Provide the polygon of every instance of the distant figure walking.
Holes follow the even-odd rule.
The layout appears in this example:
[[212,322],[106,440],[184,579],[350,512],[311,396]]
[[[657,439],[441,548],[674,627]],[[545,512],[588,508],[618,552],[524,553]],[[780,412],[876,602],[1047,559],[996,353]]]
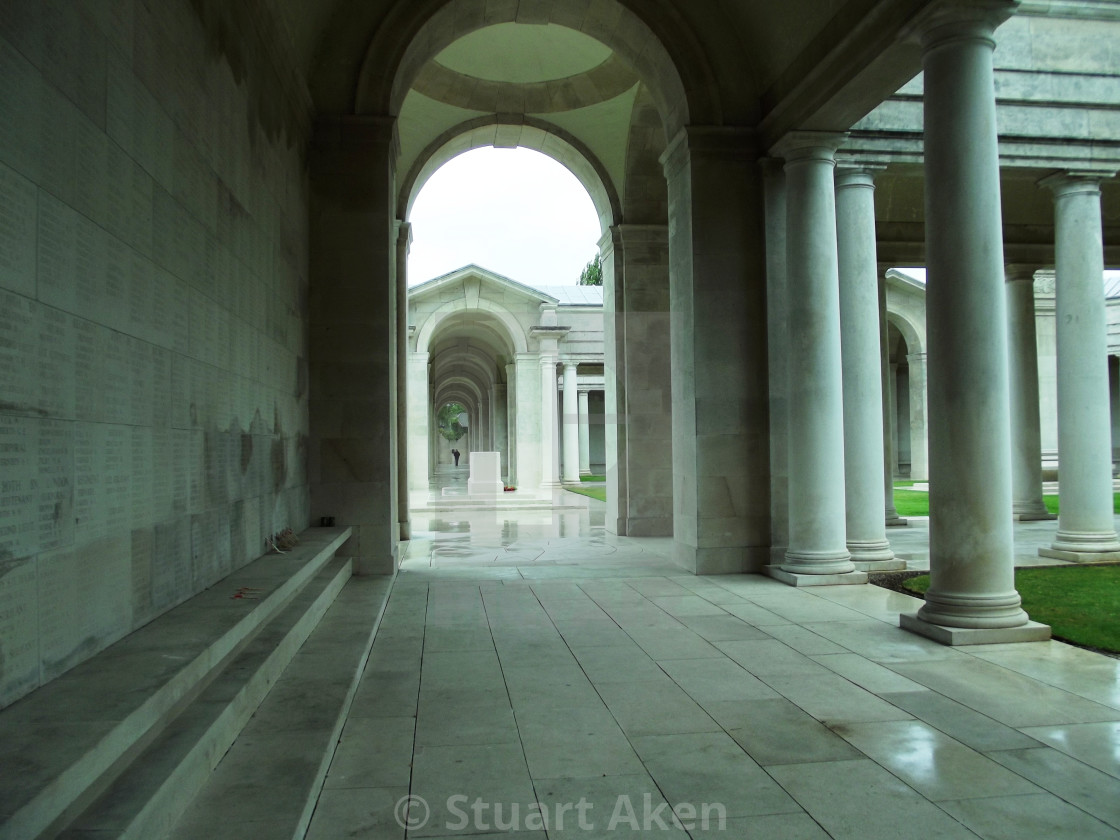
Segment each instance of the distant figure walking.
[[460,453],[457,449],[452,449],[451,452],[454,458],[454,465],[457,467],[459,463]]

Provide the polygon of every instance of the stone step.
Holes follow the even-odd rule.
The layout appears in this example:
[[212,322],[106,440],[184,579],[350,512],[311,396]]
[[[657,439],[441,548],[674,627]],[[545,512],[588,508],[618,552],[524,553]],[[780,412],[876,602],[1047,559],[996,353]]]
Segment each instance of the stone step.
[[280,678],[173,830],[166,834],[153,833],[147,836],[183,840],[229,837],[251,837],[255,840],[289,840],[306,832],[367,661],[394,582],[390,577],[351,577],[332,606]]
[[0,840],[54,836],[102,794],[119,774],[209,685],[222,669],[320,573],[351,533],[350,529],[316,529],[301,533],[301,543],[288,553],[262,556],[29,695],[0,713],[0,753],[3,757],[4,784],[0,788]]
[[226,666],[115,780],[103,794],[58,836],[67,840],[95,836],[146,839],[162,835],[185,810],[297,652],[326,613],[353,572],[350,559],[334,558]]

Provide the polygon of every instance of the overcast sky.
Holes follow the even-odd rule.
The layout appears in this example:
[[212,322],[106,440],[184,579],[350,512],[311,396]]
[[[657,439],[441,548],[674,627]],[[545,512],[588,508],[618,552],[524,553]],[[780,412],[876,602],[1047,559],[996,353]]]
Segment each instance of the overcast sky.
[[415,285],[473,263],[528,285],[575,285],[586,263],[595,256],[600,233],[597,215],[589,195],[571,172],[548,156],[528,149],[498,149],[486,147],[459,155],[440,168],[423,187],[415,202],[410,217],[413,237],[408,266],[409,285]]

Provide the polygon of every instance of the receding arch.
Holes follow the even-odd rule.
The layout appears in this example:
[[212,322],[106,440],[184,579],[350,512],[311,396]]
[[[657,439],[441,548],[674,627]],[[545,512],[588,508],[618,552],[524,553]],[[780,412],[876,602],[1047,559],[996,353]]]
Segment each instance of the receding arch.
[[478,300],[476,304],[470,304],[464,297],[442,304],[416,331],[414,351],[421,353],[430,352],[433,336],[444,321],[458,313],[474,310],[487,312],[500,322],[507,330],[514,353],[528,353],[528,337],[521,325],[510,312],[494,302],[483,299]]
[[604,233],[622,218],[621,202],[617,190],[603,165],[585,144],[564,130],[538,118],[514,115],[489,115],[464,122],[446,131],[429,144],[417,157],[415,162],[400,183],[397,204],[397,218],[407,220],[416,197],[430,177],[446,163],[458,155],[483,147],[512,148],[524,147],[541,152],[567,168],[582,184],[591,198]]
[[888,322],[896,327],[906,342],[908,354],[926,353],[923,337],[924,330],[920,330],[904,313],[888,308],[887,315]]
[[[496,23],[554,24],[582,32],[615,50],[650,87],[670,137],[686,124],[722,124],[717,79],[703,50],[675,9],[649,0],[631,5],[614,0],[591,0],[586,5],[559,1],[530,4],[511,3],[498,5],[485,0],[412,0],[395,6],[369,42],[355,86],[353,112],[397,115],[407,93],[427,62],[461,36]],[[660,24],[657,33],[645,17]]]

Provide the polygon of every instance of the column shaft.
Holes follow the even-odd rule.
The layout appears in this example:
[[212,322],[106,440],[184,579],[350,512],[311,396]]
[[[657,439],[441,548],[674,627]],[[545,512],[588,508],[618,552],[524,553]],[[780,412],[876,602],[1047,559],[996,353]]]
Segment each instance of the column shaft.
[[789,544],[782,566],[770,572],[785,582],[794,584],[866,581],[866,575],[855,571],[846,544],[844,495],[837,490],[844,485],[844,448],[839,291],[834,178],[834,154],[845,135],[796,132],[780,143],[778,153],[786,159],[787,213],[787,263],[789,290]]
[[874,204],[874,182],[871,172],[860,170],[842,170],[836,175],[837,234],[843,389],[844,478],[846,510],[846,545],[857,568],[865,570],[904,569],[905,563],[896,559],[886,538],[883,513],[885,502],[883,481],[882,392]]
[[896,384],[892,376],[892,367],[890,363],[889,324],[887,315],[885,275],[878,271],[877,278],[880,336],[882,399],[882,416],[881,420],[884,456],[884,502],[885,524],[889,527],[902,527],[908,525],[908,520],[900,517],[894,503],[894,474],[896,462],[894,442],[894,432],[895,414],[894,409]]
[[[930,417],[930,532],[931,584],[917,616],[902,615],[901,626],[949,643],[984,640],[984,633],[956,632],[956,628],[1003,631],[987,638],[1006,640],[1018,638],[1008,628],[1023,628],[1028,620],[1014,587],[1011,506],[1010,415],[999,172],[992,53],[994,28],[1013,8],[1013,3],[980,1],[970,3],[946,2],[933,6],[922,24],[924,94],[927,275],[928,384]],[[1043,634],[1023,633],[1019,638],[1047,637],[1048,627]]]
[[541,403],[541,488],[550,489],[560,486],[559,463],[559,450],[557,428],[557,382],[556,369],[557,359],[554,354],[542,352],[540,361]]
[[1039,550],[1043,556],[1080,560],[1120,557],[1120,545],[1113,523],[1112,462],[1106,321],[1103,282],[1102,227],[1099,176],[1057,175],[1044,182],[1055,194],[1056,306],[1058,369],[1059,529],[1051,548]]
[[563,441],[562,480],[566,483],[579,483],[579,442],[577,364],[566,361],[563,366],[563,409],[562,413]]
[[1016,519],[1044,519],[1053,518],[1046,510],[1042,497],[1041,437],[1040,425],[1038,368],[1032,267],[1009,267],[1006,273],[1006,291],[1008,315],[1008,341],[1012,444],[1012,513]]
[[590,439],[589,416],[589,396],[587,390],[580,390],[578,394],[578,427],[579,471],[580,475],[590,474]]

